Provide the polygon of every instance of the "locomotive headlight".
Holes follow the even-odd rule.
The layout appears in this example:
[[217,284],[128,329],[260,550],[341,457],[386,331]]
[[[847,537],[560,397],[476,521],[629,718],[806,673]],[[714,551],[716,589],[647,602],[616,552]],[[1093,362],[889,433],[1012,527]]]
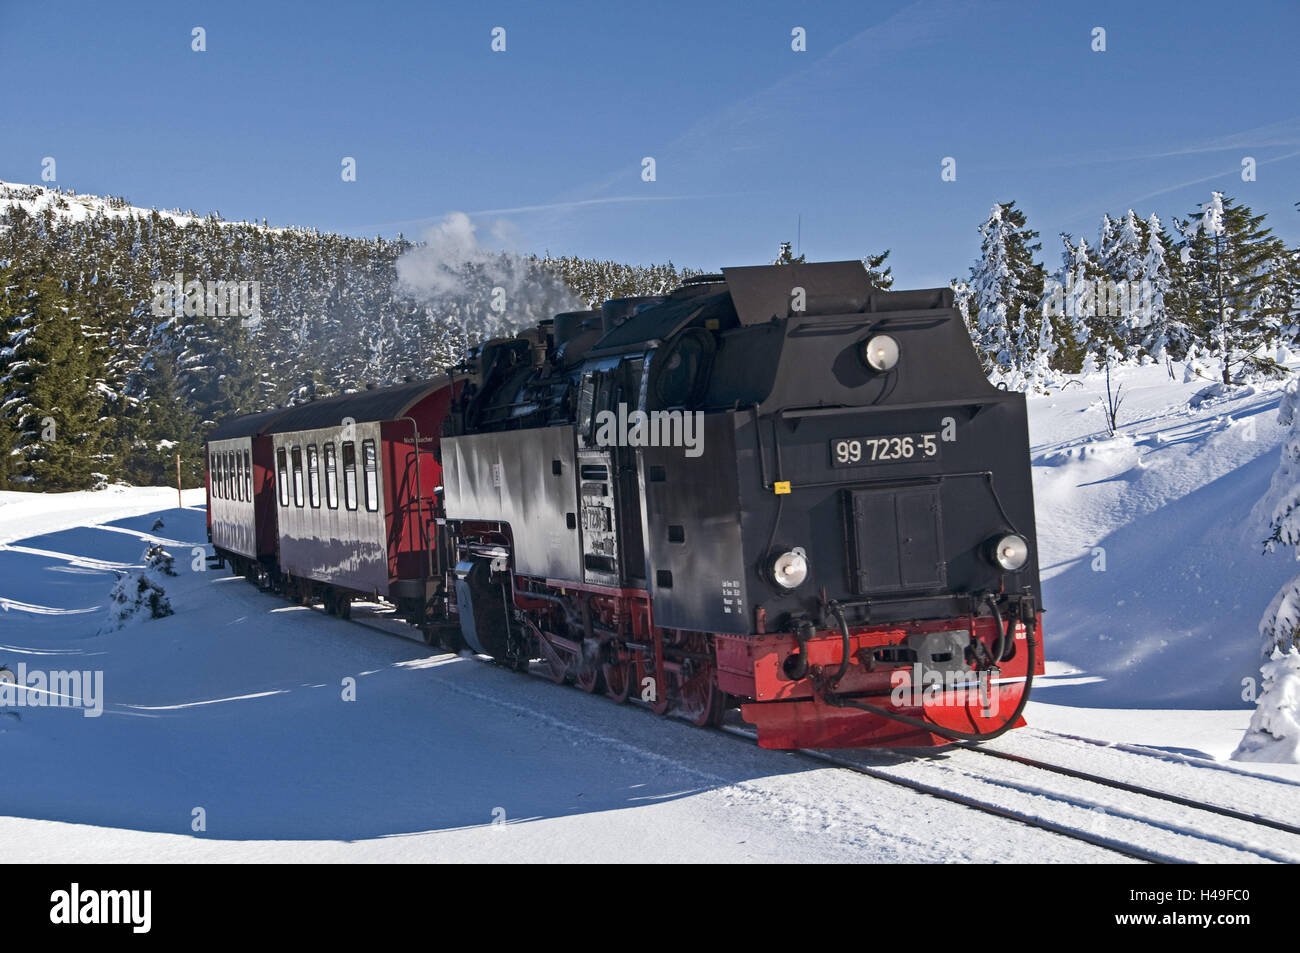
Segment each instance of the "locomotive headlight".
[[990,540],[990,550],[993,560],[1003,569],[1009,572],[1017,571],[1026,565],[1029,555],[1029,549],[1027,541],[1022,537],[1016,534],[1010,534]]
[[772,575],[777,584],[785,589],[792,590],[801,585],[807,579],[809,567],[805,551],[797,547],[789,551],[781,554],[774,559],[772,565]]
[[872,337],[863,345],[862,352],[863,358],[872,369],[881,372],[885,372],[894,368],[898,364],[900,350],[897,341],[891,336],[884,334],[879,334]]

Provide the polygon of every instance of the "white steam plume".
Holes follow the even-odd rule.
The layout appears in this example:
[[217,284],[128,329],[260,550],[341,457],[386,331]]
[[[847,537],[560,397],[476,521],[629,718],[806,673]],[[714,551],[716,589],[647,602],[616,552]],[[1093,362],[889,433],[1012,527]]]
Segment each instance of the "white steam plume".
[[[426,231],[421,244],[412,247],[400,256],[396,264],[397,292],[422,304],[433,314],[459,325],[470,340],[513,334],[559,312],[586,309],[586,305],[556,276],[534,261],[515,252],[487,247],[479,243],[474,222],[463,212],[450,212],[441,223]],[[492,237],[500,243],[509,234],[509,224],[503,221],[492,226]]]

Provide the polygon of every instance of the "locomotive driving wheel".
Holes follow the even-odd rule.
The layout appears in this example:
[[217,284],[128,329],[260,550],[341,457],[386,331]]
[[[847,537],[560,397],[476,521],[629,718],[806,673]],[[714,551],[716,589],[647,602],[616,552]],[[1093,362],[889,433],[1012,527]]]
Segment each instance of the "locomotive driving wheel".
[[648,652],[638,653],[633,690],[639,693],[641,698],[656,715],[665,715],[670,710],[673,694],[671,680],[665,660],[665,650],[671,636],[668,630],[655,629]]
[[713,653],[708,637],[702,634],[693,634],[683,641],[683,648],[694,657],[690,664],[691,674],[680,684],[678,694],[678,715],[700,727],[716,727],[721,725],[726,708],[726,694],[718,687],[716,666],[712,663]]
[[605,649],[594,639],[585,639],[579,644],[577,654],[574,660],[574,683],[585,692],[591,694],[605,691],[605,677],[601,660]]
[[605,694],[618,704],[625,704],[630,697],[633,679],[633,666],[631,662],[616,660],[602,664],[605,687]]
[[679,712],[682,717],[699,727],[717,727],[721,725],[726,708],[726,694],[719,689],[716,683],[716,672],[711,668],[705,668],[690,678],[680,687]]
[[658,715],[665,715],[669,710],[671,701],[668,675],[653,669],[653,659],[647,659],[647,664],[638,670],[639,678],[633,690],[639,690],[642,698],[646,701],[651,711]]
[[575,675],[575,684],[586,693],[595,693],[605,690],[605,677],[603,671],[603,666],[584,660],[579,666]]

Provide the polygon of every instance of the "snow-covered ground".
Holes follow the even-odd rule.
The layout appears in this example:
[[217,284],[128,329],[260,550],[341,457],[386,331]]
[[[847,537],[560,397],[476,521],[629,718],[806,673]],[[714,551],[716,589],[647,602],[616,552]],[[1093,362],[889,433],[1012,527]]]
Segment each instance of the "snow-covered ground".
[[[1114,862],[1115,854],[789,754],[767,751],[594,697],[292,606],[194,558],[205,537],[201,492],[188,492],[180,510],[174,489],[114,489],[61,495],[0,494],[0,665],[42,672],[87,671],[81,707],[0,707],[0,748],[10,779],[0,796],[0,832],[20,860],[171,860],[1048,861]],[[1004,749],[1283,818],[1290,816],[1300,768],[1226,762],[1251,718],[1241,680],[1259,677],[1258,618],[1295,567],[1288,555],[1261,555],[1264,530],[1252,508],[1269,484],[1281,434],[1273,418],[1280,391],[1267,388],[1222,404],[1188,409],[1198,385],[1171,381],[1163,367],[1123,369],[1122,436],[1105,440],[1096,379],[1030,402],[1049,667],[1026,714],[1031,726],[996,742]],[[1131,796],[1072,783],[1049,797],[1014,768],[964,751],[925,760],[872,751],[862,760],[993,800],[1030,797],[1061,824],[1128,830]],[[180,574],[164,581],[175,615],[97,636],[116,573],[139,567],[152,540],[169,548]],[[1196,848],[1202,860],[1238,859],[1234,845],[1253,836],[1224,825],[1220,841]],[[1300,860],[1300,843],[1269,841],[1263,857]],[[1153,827],[1148,843],[1160,849],[1171,833]]]
[[[1253,706],[1243,702],[1244,679],[1258,684],[1261,659],[1257,625],[1274,594],[1298,569],[1287,553],[1262,554],[1267,518],[1254,510],[1277,467],[1282,429],[1275,420],[1281,384],[1192,409],[1188,403],[1206,383],[1174,381],[1162,366],[1120,370],[1117,382],[1124,384],[1120,435],[1106,439],[1102,411],[1095,406],[1104,383],[1098,379],[1030,400],[1031,438],[1044,591],[1046,652],[1053,677],[1042,681],[1036,698],[1053,709],[1039,713],[1039,721],[1065,731],[1086,723],[1091,734],[1182,749],[1224,759],[1241,739]],[[1085,723],[1069,709],[1076,706],[1090,710]]]

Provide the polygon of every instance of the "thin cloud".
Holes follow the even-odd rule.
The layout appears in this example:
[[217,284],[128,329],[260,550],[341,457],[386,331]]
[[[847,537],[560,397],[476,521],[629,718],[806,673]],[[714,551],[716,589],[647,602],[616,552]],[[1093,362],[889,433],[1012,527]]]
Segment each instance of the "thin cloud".
[[[700,200],[735,197],[745,193],[719,193],[691,195],[640,195],[612,196],[520,206],[508,208],[484,209],[465,212],[469,217],[479,217],[493,215],[514,215],[553,211],[566,211],[580,207],[638,202]],[[436,226],[444,220],[445,214],[379,223],[345,226],[339,227],[341,231],[355,233],[383,232],[398,229],[423,229]]]
[[[1118,203],[1113,203],[1113,210],[1135,208],[1140,204],[1160,196],[1227,177],[1238,176],[1241,171],[1240,167],[1234,167],[1201,177],[1181,182],[1133,197]],[[1101,211],[1093,211],[1095,203],[1091,203],[1086,211],[1074,212],[1062,221],[1067,225],[1086,221],[1090,216],[1095,219],[1100,217]],[[1268,165],[1300,156],[1300,149],[1283,155],[1257,161],[1257,166]]]
[[744,193],[720,193],[716,194],[659,196],[655,195],[629,196],[612,196],[506,208],[480,210],[468,212],[470,216],[481,215],[516,214],[547,211],[566,210],[589,206],[635,202],[660,201],[699,200],[730,197],[735,197]]
[[[834,83],[844,68],[862,69],[864,64],[879,66],[887,55],[896,51],[914,54],[919,47],[939,41],[940,36],[957,32],[962,15],[978,12],[972,4],[958,0],[918,0],[843,41],[804,69],[762,87],[728,107],[699,115],[681,134],[653,152],[662,167],[667,160],[676,166],[719,160],[719,143],[730,143],[729,152],[766,148],[766,138],[771,136],[773,117],[790,115],[789,103],[797,103],[802,110],[821,99],[816,90]],[[626,164],[603,177],[568,191],[567,198],[556,204],[562,207],[571,202],[581,205],[584,196],[597,195],[626,181],[633,164]]]
[[991,169],[1037,169],[1064,168],[1116,162],[1142,161],[1246,149],[1257,149],[1300,145],[1300,115],[1250,129],[1161,151],[1152,152],[1133,150],[1125,152],[1111,149],[1104,152],[1086,153],[1012,166],[990,166]]
[[[1180,189],[1200,184],[1231,175],[1239,175],[1241,171],[1240,167],[1231,169],[1150,192],[1131,200],[1133,205]],[[1267,165],[1293,157],[1300,156],[1300,149],[1284,155],[1257,161],[1256,166]]]

